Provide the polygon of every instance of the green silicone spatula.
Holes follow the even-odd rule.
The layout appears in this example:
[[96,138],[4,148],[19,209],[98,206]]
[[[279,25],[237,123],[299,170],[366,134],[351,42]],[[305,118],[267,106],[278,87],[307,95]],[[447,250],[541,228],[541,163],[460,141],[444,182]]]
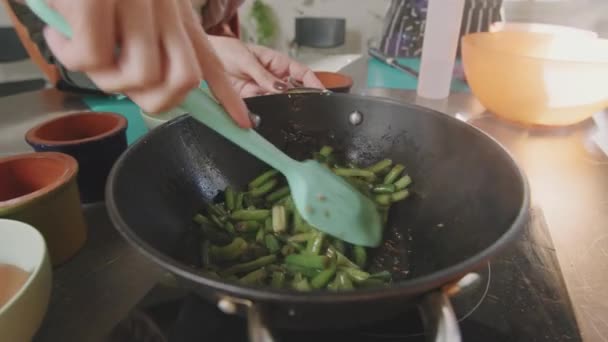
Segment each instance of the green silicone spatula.
[[[382,229],[381,221],[375,205],[371,200],[360,193],[344,180],[317,162],[312,160],[301,162],[293,160],[261,136],[254,129],[246,130],[238,127],[221,106],[198,87],[190,92],[180,107],[189,112],[191,116],[282,173],[287,179],[295,205],[301,215],[309,224],[322,231],[353,244],[375,247],[381,243]],[[61,15],[49,7],[44,0],[27,0],[27,4],[42,20],[68,37],[72,36],[71,29]]]

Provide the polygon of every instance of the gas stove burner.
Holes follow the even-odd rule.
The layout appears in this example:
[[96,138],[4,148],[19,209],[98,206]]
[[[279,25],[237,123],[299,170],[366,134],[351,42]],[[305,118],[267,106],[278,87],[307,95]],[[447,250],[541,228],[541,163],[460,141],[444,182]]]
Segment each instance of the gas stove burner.
[[[366,337],[386,341],[386,339],[397,340],[405,340],[409,341],[410,338],[420,337],[424,336],[423,328],[417,311],[413,311],[400,315],[396,318],[379,324],[359,332],[359,334]],[[479,275],[482,279],[477,285],[472,288],[464,290],[463,293],[458,294],[451,299],[452,305],[459,322],[466,320],[476,309],[480,307],[487,295],[491,284],[491,264],[488,262],[486,267],[479,271]]]

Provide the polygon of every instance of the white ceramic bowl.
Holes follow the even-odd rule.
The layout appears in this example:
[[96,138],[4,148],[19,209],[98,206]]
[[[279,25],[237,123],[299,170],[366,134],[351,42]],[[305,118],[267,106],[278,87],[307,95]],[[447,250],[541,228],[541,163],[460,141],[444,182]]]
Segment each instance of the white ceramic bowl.
[[51,266],[44,239],[38,231],[30,225],[17,221],[5,219],[0,219],[0,263],[14,265],[28,272],[29,277],[21,288],[15,293],[11,299],[0,308],[0,341],[23,342],[31,340],[40,326],[48,306],[52,283]]

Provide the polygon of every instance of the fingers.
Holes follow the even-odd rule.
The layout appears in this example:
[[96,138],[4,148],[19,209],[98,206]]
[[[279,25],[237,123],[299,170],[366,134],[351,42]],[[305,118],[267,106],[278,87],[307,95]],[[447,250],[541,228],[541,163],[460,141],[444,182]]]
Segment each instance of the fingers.
[[[204,31],[197,21],[192,19],[186,21],[186,29],[192,40],[194,51],[196,55],[197,62],[201,69],[205,79],[209,85],[211,91],[216,98],[240,127],[245,128],[252,128],[252,123],[248,114],[248,110],[243,101],[239,96],[230,83],[225,72],[223,65],[213,50]],[[181,9],[184,16],[190,11],[192,17],[194,14],[189,6],[189,2],[181,3]]]
[[153,7],[146,0],[130,0],[117,2],[117,20],[116,31],[118,39],[121,43],[121,50],[117,62],[112,67],[89,73],[89,77],[100,87],[108,92],[117,92],[139,89],[142,85],[149,86],[159,85],[163,78],[163,67],[161,63],[161,52]]
[[51,0],[49,5],[63,15],[75,34],[70,40],[57,31],[51,28],[45,28],[44,33],[49,47],[55,56],[70,70],[84,72],[101,69],[112,65],[114,61],[115,34],[114,29],[115,24],[114,20],[115,0],[106,0],[102,1],[92,0],[82,0],[78,1],[68,0]]
[[142,106],[144,110],[153,113],[169,110],[181,102],[190,90],[198,86],[202,78],[202,74],[191,39],[186,30],[179,5],[181,1],[159,1],[151,0],[157,7],[157,25],[160,33],[159,37],[161,41],[161,56],[164,78],[158,86],[139,90],[131,91],[127,93],[133,100]]
[[256,56],[260,62],[266,69],[272,71],[277,76],[283,78],[290,77],[302,83],[306,87],[325,89],[323,85],[311,69],[300,63],[299,63],[285,55],[273,50],[260,46],[252,45],[248,48]]

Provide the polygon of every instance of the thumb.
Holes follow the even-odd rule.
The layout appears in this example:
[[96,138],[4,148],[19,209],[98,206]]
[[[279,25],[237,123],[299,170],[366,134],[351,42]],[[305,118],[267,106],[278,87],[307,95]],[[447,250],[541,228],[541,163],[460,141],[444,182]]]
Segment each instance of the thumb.
[[250,77],[254,80],[257,85],[262,88],[266,91],[272,93],[278,93],[286,91],[289,87],[286,83],[282,81],[270,72],[260,63],[255,58],[254,61],[249,67],[248,73]]

